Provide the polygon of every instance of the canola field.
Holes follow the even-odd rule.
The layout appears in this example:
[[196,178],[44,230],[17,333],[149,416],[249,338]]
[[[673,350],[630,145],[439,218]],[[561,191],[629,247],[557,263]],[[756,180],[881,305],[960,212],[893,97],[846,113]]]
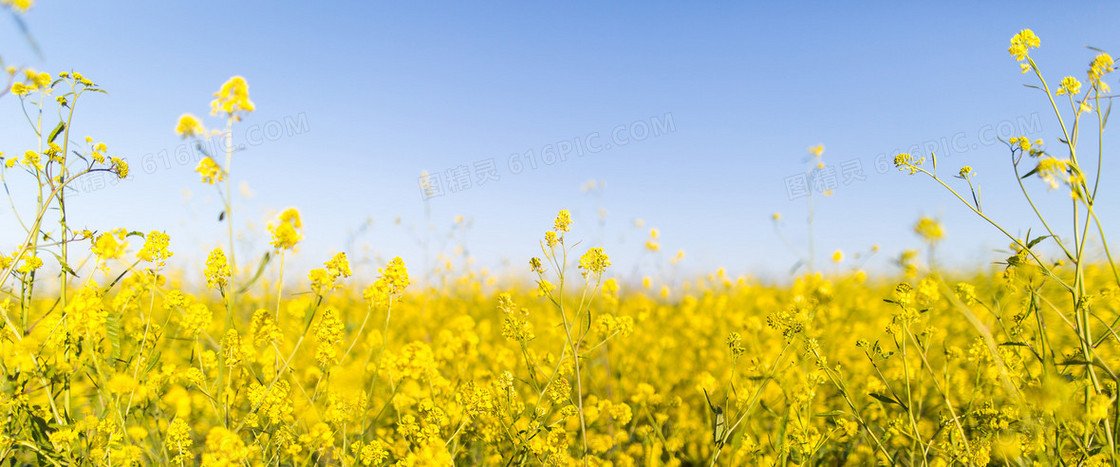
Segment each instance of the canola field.
[[[1040,179],[1069,195],[1076,212],[1072,235],[1007,236],[1012,253],[1002,265],[975,272],[936,270],[920,252],[903,255],[897,276],[873,278],[859,271],[831,274],[807,273],[782,286],[715,273],[664,289],[617,279],[608,251],[588,243],[568,211],[540,214],[541,255],[524,259],[523,282],[494,284],[469,271],[438,285],[423,286],[400,257],[383,264],[372,283],[356,283],[347,256],[338,253],[310,271],[285,269],[285,259],[304,239],[300,213],[290,208],[268,223],[272,261],[236,257],[229,246],[212,250],[204,262],[204,277],[183,277],[175,239],[159,231],[133,232],[126,226],[70,225],[66,216],[66,186],[96,171],[127,177],[129,165],[98,139],[71,133],[73,110],[102,90],[90,76],[7,68],[13,83],[1,98],[17,100],[34,115],[39,147],[3,156],[3,184],[20,176],[38,184],[38,197],[17,226],[27,239],[2,248],[0,274],[0,457],[5,465],[485,465],[697,466],[702,465],[1117,465],[1120,278],[1109,252],[1103,259],[1089,252],[1108,246],[1094,201],[1100,182],[1100,153],[1066,134],[1050,145],[1018,137],[1006,142],[1024,179]],[[1113,59],[1101,52],[1081,78],[1067,77],[1051,89],[1028,52],[1041,43],[1029,29],[1012,37],[1009,68],[1033,80],[1068,130],[1104,131]],[[184,114],[175,130],[187,140],[224,139],[254,107],[246,80],[235,75],[215,92],[208,119]],[[985,220],[968,167],[936,168],[936,155],[901,154],[894,160],[902,175],[944,186],[946,195]],[[197,165],[200,182],[221,188],[228,213],[232,146]],[[914,227],[931,248],[943,237],[938,222],[925,218]],[[232,244],[236,225],[224,225]]]

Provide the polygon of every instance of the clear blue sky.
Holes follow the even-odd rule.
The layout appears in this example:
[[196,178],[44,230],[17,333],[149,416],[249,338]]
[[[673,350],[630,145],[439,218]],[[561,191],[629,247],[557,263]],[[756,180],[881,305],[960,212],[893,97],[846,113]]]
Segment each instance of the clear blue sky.
[[[809,146],[825,144],[824,160],[838,171],[834,194],[818,203],[818,262],[839,248],[851,255],[877,243],[883,250],[867,266],[881,271],[901,249],[921,246],[910,227],[923,214],[942,218],[948,237],[940,253],[955,264],[987,264],[1008,243],[928,180],[907,177],[884,165],[897,152],[931,141],[949,169],[972,164],[983,187],[986,209],[1017,233],[1038,227],[1022,204],[1009,171],[1007,150],[991,137],[1024,134],[1056,144],[1057,126],[1044,99],[1007,53],[1009,37],[1029,26],[1042,38],[1042,48],[1032,53],[1050,79],[1083,75],[1093,54],[1084,45],[1120,52],[1120,11],[1107,2],[1079,4],[967,2],[924,4],[813,2],[781,4],[646,2],[583,3],[275,2],[84,2],[42,0],[23,18],[44,53],[37,58],[7,17],[0,21],[0,58],[47,71],[78,70],[111,92],[109,96],[91,96],[80,105],[75,132],[108,143],[111,153],[128,158],[136,179],[77,196],[74,220],[93,229],[167,230],[180,265],[202,262],[197,255],[223,239],[216,192],[198,182],[194,164],[174,161],[181,142],[172,130],[180,113],[207,114],[212,93],[231,75],[244,75],[257,108],[233,133],[246,148],[234,158],[234,182],[246,182],[256,195],[236,203],[237,222],[263,250],[262,224],[277,210],[293,205],[302,211],[307,228],[297,264],[307,268],[350,244],[351,256],[402,257],[416,269],[424,261],[419,241],[431,235],[430,249],[450,253],[461,243],[477,265],[529,274],[524,266],[558,209],[572,209],[577,223],[572,237],[605,246],[624,278],[638,266],[655,274],[680,249],[685,250],[684,272],[730,271],[781,279],[798,259],[774,232],[769,215],[781,211],[788,241],[805,246],[806,199],[790,199],[786,179],[804,172]],[[0,151],[16,155],[34,146],[15,98],[0,99]],[[462,165],[470,170],[472,187],[429,199],[430,219],[416,181],[422,170],[443,174]],[[566,141],[603,148],[547,165],[541,153]],[[1046,208],[1064,218],[1068,197],[1031,180]],[[1105,226],[1115,232],[1117,187],[1104,186]],[[648,227],[661,231],[659,259],[641,253]],[[5,211],[0,241],[7,251],[21,234]],[[496,178],[479,185],[474,166],[493,160]],[[842,178],[841,164],[862,169],[864,180]],[[580,191],[588,180],[606,181],[599,195]],[[470,227],[456,230],[451,221],[461,214]],[[642,138],[659,123],[667,132]]]

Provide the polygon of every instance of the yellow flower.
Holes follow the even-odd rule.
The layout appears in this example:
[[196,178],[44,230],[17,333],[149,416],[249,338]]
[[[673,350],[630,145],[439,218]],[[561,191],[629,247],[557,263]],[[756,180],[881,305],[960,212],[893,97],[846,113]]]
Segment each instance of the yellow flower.
[[1061,160],[1051,157],[1041,158],[1035,170],[1041,179],[1049,185],[1049,189],[1054,189],[1058,187],[1060,181],[1064,182],[1068,180],[1069,160]]
[[1081,83],[1075,78],[1071,76],[1064,77],[1060,83],[1059,90],[1055,93],[1058,95],[1063,95],[1067,94],[1073,96],[1079,94],[1081,86]]
[[102,233],[96,237],[91,248],[92,253],[97,257],[100,262],[104,262],[110,259],[117,259],[123,254],[127,245],[124,241],[127,231],[124,229],[117,229],[111,232]]
[[570,212],[566,209],[558,212],[557,216],[554,222],[554,229],[556,232],[561,234],[569,231],[572,222]]
[[809,152],[813,155],[817,157],[821,157],[825,149],[823,145],[819,145],[809,148]]
[[111,157],[110,160],[112,166],[110,170],[118,175],[118,179],[124,179],[128,177],[129,173],[129,166],[126,161],[115,157]]
[[332,366],[337,358],[338,354],[336,346],[342,341],[343,337],[344,326],[336,311],[332,308],[327,308],[324,312],[314,331],[317,343],[316,352],[316,359],[320,366],[324,368]]
[[248,86],[244,78],[240,76],[233,76],[223,84],[220,90],[214,94],[215,99],[211,102],[212,114],[225,113],[233,118],[238,111],[251,112],[256,109],[253,102],[249,100],[248,90]]
[[608,256],[604,253],[602,248],[596,247],[588,250],[579,260],[579,268],[583,270],[583,276],[587,277],[589,274],[595,276],[600,276],[611,264]]
[[46,89],[51,85],[52,79],[51,75],[42,71],[33,77],[34,84],[41,88]]
[[211,185],[215,183],[224,181],[225,177],[224,171],[214,160],[209,157],[204,157],[196,168],[196,170],[202,177],[203,182]]
[[184,113],[179,118],[175,132],[185,138],[195,136],[200,136],[205,135],[206,131],[199,119],[193,115],[188,113]]
[[24,153],[23,164],[28,167],[34,167],[39,170],[43,170],[43,166],[41,160],[41,156],[38,152],[29,150]]
[[26,85],[20,82],[15,82],[17,83],[13,83],[10,89],[11,93],[18,96],[24,96],[35,90],[34,88]]
[[210,252],[206,261],[205,275],[207,279],[207,284],[209,288],[216,288],[223,289],[228,284],[228,280],[232,273],[231,268],[222,249],[216,248]]
[[299,212],[294,208],[288,208],[279,215],[279,222],[275,224],[271,223],[267,227],[272,236],[271,245],[278,250],[291,250],[301,240],[301,236],[297,229],[302,229],[302,224]]
[[352,273],[345,253],[340,252],[335,254],[331,259],[324,263],[327,270],[333,278],[344,277],[342,278],[350,277]]
[[1101,53],[1091,62],[1088,74],[1089,79],[1093,86],[1095,86],[1099,92],[1104,92],[1106,93],[1110,91],[1109,85],[1102,80],[1104,74],[1108,73],[1114,70],[1114,61],[1110,55],[1106,53]]
[[183,465],[189,462],[193,461],[193,455],[190,449],[192,445],[192,432],[190,427],[182,418],[177,418],[170,423],[167,432],[167,439],[166,446],[174,455],[172,462]]
[[19,13],[25,12],[32,7],[36,0],[1,0],[0,4],[11,7],[15,11]]
[[925,240],[930,243],[936,243],[942,239],[944,235],[943,229],[940,223],[936,220],[927,216],[928,217],[921,217],[914,227],[914,231]]
[[205,449],[201,459],[201,466],[231,466],[240,465],[247,461],[251,452],[237,434],[221,426],[217,426],[211,429],[206,438]]
[[28,274],[42,267],[43,263],[41,259],[36,256],[30,255],[26,255],[23,259],[22,264],[16,270],[16,271],[24,274]]
[[147,235],[144,245],[137,254],[137,257],[142,260],[155,263],[160,266],[164,265],[165,260],[174,254],[168,250],[169,242],[169,236],[163,232],[153,231]]
[[1027,58],[1029,48],[1036,48],[1040,46],[1040,39],[1029,29],[1024,29],[1011,38],[1011,45],[1008,50],[1011,55],[1019,62]]
[[840,250],[836,250],[832,255],[832,261],[836,263],[840,263],[843,259],[844,255],[842,251]]
[[901,171],[908,171],[910,175],[916,174],[920,167],[924,162],[924,158],[915,159],[910,153],[899,153],[894,159],[894,165]]
[[341,277],[348,277],[352,274],[345,253],[337,253],[329,260],[324,263],[325,269],[319,268],[313,269],[309,272],[308,277],[312,284],[312,288],[318,295],[324,295],[330,290],[336,287],[333,283]]
[[1013,146],[1025,152],[1030,152],[1032,148],[1032,145],[1029,139],[1025,137],[1011,137],[1008,142]]

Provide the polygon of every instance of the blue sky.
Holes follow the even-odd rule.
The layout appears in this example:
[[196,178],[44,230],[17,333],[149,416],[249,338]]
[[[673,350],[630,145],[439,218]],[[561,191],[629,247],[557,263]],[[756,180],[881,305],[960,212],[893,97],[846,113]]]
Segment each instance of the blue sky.
[[[794,5],[731,3],[537,3],[99,2],[41,1],[23,17],[44,54],[36,56],[7,18],[0,22],[0,58],[46,71],[78,70],[110,92],[81,102],[74,131],[105,142],[133,165],[134,180],[81,193],[72,206],[74,220],[93,229],[167,230],[179,265],[190,268],[224,237],[217,194],[199,182],[190,153],[182,164],[174,156],[185,147],[172,130],[180,113],[207,114],[212,93],[232,74],[246,77],[257,109],[233,133],[245,149],[234,156],[233,180],[247,183],[254,197],[237,200],[234,213],[249,251],[264,251],[263,225],[278,209],[299,207],[308,228],[296,264],[308,268],[342,249],[376,263],[400,254],[415,270],[441,252],[457,257],[456,245],[479,266],[527,275],[525,265],[558,209],[571,209],[577,222],[572,237],[607,248],[620,275],[666,273],[677,249],[686,251],[680,274],[707,272],[719,268],[781,280],[799,259],[774,231],[769,215],[780,211],[787,241],[804,251],[806,243],[806,199],[790,195],[788,180],[806,171],[809,146],[825,144],[824,160],[838,172],[833,196],[816,199],[818,263],[838,248],[852,256],[876,243],[882,250],[864,266],[885,272],[900,250],[922,245],[910,228],[922,214],[942,219],[948,236],[938,253],[950,264],[988,265],[1009,243],[929,180],[906,177],[888,166],[889,158],[916,145],[939,152],[944,167],[975,166],[988,210],[1018,235],[1038,227],[1018,195],[1006,148],[993,138],[1023,134],[1057,144],[1058,127],[1043,95],[1021,85],[1036,83],[1006,53],[1010,36],[1027,26],[1041,36],[1042,48],[1032,53],[1050,80],[1083,75],[1096,47],[1120,51],[1116,9],[1110,4],[980,3],[925,4],[806,2]],[[14,97],[0,98],[0,152],[19,154],[35,145]],[[467,169],[471,184],[424,201],[416,181],[423,170],[447,176],[458,168]],[[1044,210],[1066,219],[1069,197],[1030,179]],[[1,241],[8,248],[22,235],[3,211]],[[661,253],[642,253],[650,227],[660,229]],[[1100,198],[1105,207],[1120,202],[1117,189],[1106,184]],[[545,153],[571,144],[564,160],[545,165]],[[589,180],[605,181],[605,188],[589,194],[580,190]],[[493,164],[493,175],[480,185],[475,169]],[[578,155],[573,147],[590,143],[603,150]],[[1107,230],[1116,225],[1102,209]]]

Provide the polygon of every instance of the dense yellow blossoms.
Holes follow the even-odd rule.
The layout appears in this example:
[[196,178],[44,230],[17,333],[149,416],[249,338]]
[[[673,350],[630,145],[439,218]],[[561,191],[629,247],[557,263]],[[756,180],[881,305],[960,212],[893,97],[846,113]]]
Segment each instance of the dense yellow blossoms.
[[18,12],[25,12],[35,4],[35,0],[0,0],[0,4],[11,7]]
[[254,103],[249,100],[248,89],[248,85],[244,78],[240,76],[233,76],[222,85],[219,91],[214,94],[215,99],[211,102],[212,114],[215,115],[222,113],[228,114],[230,117],[237,118],[237,112],[251,112],[256,109]]
[[[1120,277],[1112,265],[1084,261],[1085,236],[1067,253],[1061,234],[1009,239],[1011,252],[990,269],[968,272],[937,269],[932,252],[945,233],[939,220],[923,216],[912,228],[931,253],[907,250],[897,257],[897,270],[879,278],[844,267],[863,258],[835,250],[830,275],[812,272],[774,283],[718,272],[689,278],[641,270],[629,278],[617,274],[603,247],[582,246],[570,210],[559,210],[540,242],[542,251],[512,280],[498,280],[480,271],[408,271],[401,256],[374,267],[337,252],[316,269],[286,277],[284,259],[302,241],[305,226],[298,210],[287,208],[268,224],[268,235],[244,246],[229,226],[229,244],[211,250],[203,264],[176,264],[167,233],[69,226],[64,215],[52,231],[41,214],[26,240],[0,254],[0,368],[0,458],[14,465],[543,465],[547,466],[826,465],[1117,465],[1115,377],[1120,359],[1115,323],[1120,315]],[[1066,185],[1083,213],[1080,229],[1104,213],[1073,150],[1057,158],[1037,140],[1019,136],[1006,141],[1013,159],[1052,188]],[[79,152],[89,169],[128,176],[128,165],[88,137],[83,150],[67,151],[55,141],[3,161],[6,168],[21,167],[45,193],[63,192],[50,170],[78,165],[68,152]],[[1068,95],[1075,116],[1106,88],[1113,59],[1100,53],[1090,65],[1086,98],[1079,80],[1064,78],[1056,94]],[[231,125],[253,108],[244,79],[233,77],[216,94],[211,108]],[[60,84],[44,73],[24,72],[11,89],[22,100],[47,97]],[[894,164],[904,172],[937,178],[936,158],[899,153]],[[1011,55],[1037,69],[1028,53],[1040,40],[1028,29],[1012,37]],[[207,184],[230,180],[227,169],[206,156],[198,168]],[[175,130],[184,137],[206,137],[200,120],[184,114]],[[235,259],[253,251],[262,256],[255,275]],[[68,86],[92,86],[81,74],[59,73]],[[660,231],[651,228],[644,250],[659,252]],[[955,172],[970,189],[977,175],[967,165]],[[957,196],[985,220],[979,200]],[[64,209],[61,202],[40,207],[43,213]],[[76,96],[46,101],[71,106]],[[819,165],[824,146],[810,148]],[[31,3],[2,0],[18,9]]]
[[191,114],[187,113],[180,116],[180,117],[175,131],[184,138],[195,136],[204,136],[207,132],[198,118]]
[[268,224],[268,230],[272,237],[271,245],[278,250],[292,250],[301,238],[301,234],[299,232],[302,228],[302,222],[298,210],[292,208],[288,208],[281,213],[277,222]]
[[210,252],[206,261],[205,268],[205,274],[208,287],[213,288],[224,288],[228,283],[228,278],[232,275],[231,267],[227,261],[225,253],[219,247]]
[[224,171],[214,160],[209,157],[205,157],[200,160],[199,164],[196,168],[196,170],[202,177],[203,182],[211,185],[225,180],[226,175]]

